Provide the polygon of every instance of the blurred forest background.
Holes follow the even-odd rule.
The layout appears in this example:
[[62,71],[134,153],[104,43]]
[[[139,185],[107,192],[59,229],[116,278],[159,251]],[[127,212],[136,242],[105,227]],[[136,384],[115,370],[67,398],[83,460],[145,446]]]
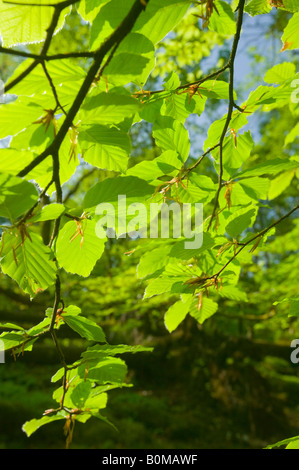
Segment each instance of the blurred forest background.
[[[173,301],[168,294],[142,300],[145,283],[137,279],[138,253],[126,254],[135,248],[135,242],[129,239],[109,240],[109,246],[88,279],[61,273],[65,304],[75,304],[104,328],[109,344],[140,344],[153,347],[154,351],[125,357],[133,387],[112,391],[105,415],[116,425],[118,431],[95,419],[84,426],[77,422],[71,448],[124,449],[168,449],[261,448],[276,441],[299,434],[299,366],[290,362],[290,342],[298,336],[298,319],[289,316],[288,303],[273,305],[274,300],[297,295],[299,264],[298,252],[299,222],[291,216],[278,226],[276,237],[270,239],[253,263],[241,271],[240,286],[248,295],[248,303],[223,299],[216,314],[201,326],[189,316],[173,334],[169,334],[164,325],[164,314]],[[28,439],[21,429],[23,423],[42,414],[44,410],[54,405],[49,401],[50,377],[57,371],[57,353],[50,339],[42,339],[29,354],[15,360],[6,354],[6,363],[0,365],[0,448],[64,448],[63,430],[60,421],[50,424]],[[228,58],[231,42],[213,32],[202,28],[201,21],[191,12],[162,43],[157,53],[157,67],[146,88],[155,90],[171,69],[179,73],[182,83],[195,80],[221,66]],[[280,52],[282,31],[289,18],[284,11],[273,11],[269,14],[253,18],[246,15],[243,34],[236,62],[236,88],[241,100],[260,84],[267,69],[280,61],[299,61],[295,51]],[[250,162],[256,163],[281,156],[282,150],[286,155],[298,152],[298,139],[288,137],[297,122],[287,106],[260,115],[260,119],[248,122],[256,144]],[[0,320],[18,323],[26,328],[38,323],[43,317],[45,309],[52,303],[53,289],[38,295],[31,303],[21,292],[15,282],[0,274]],[[293,180],[286,183],[276,181],[277,194],[259,214],[253,230],[259,231],[291,209],[298,194],[298,180],[293,174]],[[50,53],[82,49],[89,40],[89,25],[83,23],[74,9],[67,18],[65,28],[55,36]],[[70,206],[82,200],[88,188],[105,177],[108,173],[83,164],[70,181],[63,186],[64,201]],[[227,104],[210,100],[201,118],[187,120],[194,159],[200,152],[210,123],[224,114]],[[156,151],[149,126],[139,123],[133,126],[131,166],[141,159],[154,159]],[[83,349],[83,340],[74,333],[67,337],[63,327],[58,333],[68,363],[74,361]],[[21,59],[0,55],[0,78],[5,81]],[[207,159],[202,162],[205,174],[213,174],[213,164]],[[43,238],[47,239],[50,229],[47,221],[43,228]],[[29,45],[26,50],[38,52],[40,45]],[[83,67],[87,66],[82,59],[75,62]]]

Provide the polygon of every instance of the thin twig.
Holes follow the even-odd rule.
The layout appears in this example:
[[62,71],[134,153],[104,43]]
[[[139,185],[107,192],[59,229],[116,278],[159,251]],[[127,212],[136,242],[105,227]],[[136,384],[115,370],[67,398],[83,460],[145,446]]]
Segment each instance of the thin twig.
[[285,219],[289,217],[292,213],[299,209],[299,204],[298,204],[291,210],[286,214],[279,219],[274,222],[260,232],[254,236],[249,240],[248,241],[243,243],[239,250],[237,250],[227,263],[214,275],[210,278],[218,278],[219,276],[226,268],[238,255],[243,249],[257,239],[262,237],[271,229],[280,223]]
[[210,148],[205,152],[204,152],[198,160],[190,167],[186,169],[186,173],[184,175],[181,179],[183,179],[189,175],[189,173],[199,166],[199,165],[204,158],[206,156],[212,151],[216,148],[219,147],[220,143],[217,143],[217,144]]
[[[64,205],[68,199],[73,195],[74,195],[80,186],[82,182],[85,178],[90,176],[90,175],[96,171],[96,168],[94,167],[89,171],[88,171],[81,176],[73,187],[68,193],[63,200]],[[65,213],[64,216],[66,215]]]
[[[213,72],[198,80],[181,85],[174,90],[175,94],[176,93],[181,90],[183,90],[189,88],[193,86],[199,85],[215,77],[218,78],[223,72],[229,68],[229,62],[214,72]],[[144,90],[144,94],[146,94],[149,96],[157,94],[165,93],[166,89],[162,89],[158,90]]]
[[53,95],[55,99],[56,105],[56,109],[59,108],[60,108],[62,112],[66,115],[68,115],[67,114],[60,102],[58,96],[57,91],[54,84],[52,79],[48,71],[45,63],[43,62],[41,63],[45,74],[52,90]]
[[196,287],[198,280],[198,287],[205,287],[205,283],[210,280],[216,285],[218,279],[220,275],[234,260],[244,248],[252,243],[256,240],[262,238],[267,232],[287,218],[297,210],[299,209],[299,204],[298,204],[286,214],[255,235],[244,243],[238,243],[239,247],[241,244],[241,246],[219,271],[211,276],[202,278],[202,277],[195,278],[190,280],[191,281],[186,283],[191,285],[190,286]]
[[67,388],[66,373],[67,375],[67,366],[64,354],[58,341],[56,333],[54,329],[56,319],[59,305],[61,303],[60,284],[60,279],[58,274],[56,275],[55,292],[55,296],[51,321],[48,331],[49,331],[55,344],[55,346],[59,356],[61,364],[63,365],[64,371],[63,381],[62,383],[63,393],[60,405],[61,410],[62,409]]

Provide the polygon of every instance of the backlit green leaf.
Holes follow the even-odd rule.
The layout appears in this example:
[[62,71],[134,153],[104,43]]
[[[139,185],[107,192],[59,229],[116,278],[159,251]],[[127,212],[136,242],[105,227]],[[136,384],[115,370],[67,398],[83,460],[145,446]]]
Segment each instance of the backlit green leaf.
[[[46,0],[40,0],[40,5],[36,6],[26,5],[26,1],[22,1],[17,4],[7,4],[1,1],[0,4],[1,26],[0,30],[3,40],[3,45],[10,46],[27,43],[39,42],[45,39],[46,35],[46,31],[50,24],[54,12],[54,8],[44,7],[41,5],[48,3]],[[58,25],[58,29],[62,27],[64,22],[64,16],[71,10],[64,10],[64,15],[61,16]],[[57,0],[51,3],[59,3],[59,1]],[[20,5],[24,2],[24,6]]]
[[164,320],[166,328],[170,333],[175,330],[178,326],[185,318],[190,308],[190,301],[189,303],[179,300],[170,307],[165,314]]
[[3,234],[1,240],[2,251],[0,261],[2,272],[8,275],[16,281],[24,292],[28,293],[32,297],[41,291],[45,290],[54,283],[56,275],[56,266],[52,258],[52,253],[50,249],[44,245],[40,236],[33,232],[29,232],[22,240],[21,232],[16,229],[13,231],[8,231]]
[[209,29],[225,36],[229,36],[234,35],[236,30],[236,26],[233,12],[231,6],[227,3],[223,1],[215,1],[214,9],[209,21]]
[[62,267],[68,272],[86,277],[89,276],[97,261],[103,254],[105,246],[106,238],[99,238],[96,234],[96,221],[84,219],[80,222],[72,221],[66,223],[61,229],[58,236],[56,247],[56,255],[58,263]]
[[283,50],[291,50],[295,49],[299,47],[299,11],[292,16],[284,30],[284,32],[282,38],[281,37],[283,44]]
[[80,315],[75,315],[75,316],[67,314],[62,314],[64,320],[70,328],[77,332],[80,336],[86,339],[91,341],[106,342],[105,335],[101,327],[91,320]]
[[28,421],[23,425],[22,429],[26,434],[29,437],[37,430],[42,426],[58,420],[62,420],[66,419],[67,415],[68,414],[64,411],[60,411],[56,413],[51,415],[45,416],[39,419],[33,419],[29,421]]
[[84,159],[89,163],[101,169],[113,170],[123,172],[127,167],[130,144],[129,139],[126,133],[120,130],[113,128],[109,128],[99,124],[94,124],[90,126],[82,126],[79,131],[79,142],[83,152]]

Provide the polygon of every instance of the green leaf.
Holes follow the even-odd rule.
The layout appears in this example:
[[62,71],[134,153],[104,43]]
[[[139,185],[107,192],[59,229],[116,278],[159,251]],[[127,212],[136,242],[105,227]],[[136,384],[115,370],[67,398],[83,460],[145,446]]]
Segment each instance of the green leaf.
[[164,80],[163,84],[165,89],[168,90],[174,90],[178,88],[180,84],[180,80],[179,77],[176,72],[170,72]]
[[77,5],[77,10],[84,20],[89,22],[92,23],[99,10],[103,5],[103,4],[108,3],[109,0],[81,0],[79,5]]
[[[227,117],[225,114],[222,118],[214,121],[209,128],[207,138],[204,143],[204,149],[205,151],[212,147],[218,143],[222,134]],[[245,114],[239,114],[231,119],[230,124],[230,129],[234,129],[235,133],[242,127],[247,124],[248,120]],[[218,148],[212,152],[212,155],[217,154]],[[227,137],[226,142],[231,138],[232,137]]]
[[196,256],[200,256],[204,252],[215,246],[215,241],[213,237],[207,232],[202,233],[202,243],[200,247],[196,248],[186,249],[185,247],[186,239],[175,242],[170,251],[170,256],[180,259],[184,260],[188,260]]
[[32,351],[33,346],[35,342],[36,342],[38,338],[33,338],[31,339],[25,336],[21,336],[21,333],[18,338],[16,332],[5,332],[0,335],[0,351],[12,350],[12,355],[15,359],[16,354],[22,354],[26,351]]
[[[70,384],[65,395],[64,402],[64,406],[71,409],[77,408],[82,411],[78,417],[85,417],[79,422],[86,422],[94,412],[105,408],[107,404],[107,394],[102,391],[103,387],[92,387],[92,382],[88,380],[82,380],[78,382],[78,374],[73,382],[70,379]],[[53,399],[60,403],[63,392],[63,387],[59,387],[53,394]],[[82,412],[86,410],[86,414]]]
[[202,273],[198,268],[186,266],[177,262],[175,264],[171,264],[167,265],[162,275],[155,279],[150,282],[147,287],[144,294],[144,299],[167,292],[170,292],[178,294],[185,293],[190,293],[190,287],[183,284],[193,276],[198,276]]
[[[52,123],[47,132],[43,125],[32,125],[12,139],[11,146],[16,148],[3,150],[3,159],[5,159],[4,167],[8,173],[16,174],[32,161],[38,155],[44,151],[52,142],[54,138],[54,127]],[[60,147],[59,155],[60,167],[60,183],[63,184],[72,176],[79,164],[79,159],[76,155],[78,148],[75,149],[74,155],[72,155],[71,133],[67,133]],[[36,181],[41,188],[45,188],[52,178],[53,168],[52,158],[47,158],[26,175],[26,179]],[[47,192],[50,196],[55,190],[55,185],[53,183]],[[11,155],[13,161],[7,161]],[[60,126],[60,121],[58,121],[58,129]],[[29,148],[32,152],[28,152]]]
[[85,405],[91,391],[92,386],[90,381],[81,381],[74,387],[71,393],[70,398],[73,405],[77,408],[82,409]]
[[223,1],[214,1],[214,9],[212,14],[210,18],[208,26],[210,30],[217,32],[219,34],[226,36],[231,36],[235,34],[236,30],[236,26],[233,12],[231,6],[227,3]]
[[162,40],[167,34],[169,32],[175,28],[175,27],[184,16],[190,6],[190,2],[183,0],[163,0],[163,2],[156,0],[150,0],[144,12],[140,15],[135,24],[133,30],[143,34],[151,40],[155,44]]
[[[198,89],[198,93],[203,96],[214,99],[229,99],[229,86],[227,82],[220,80],[206,80]],[[237,99],[237,96],[235,90],[234,93],[234,98]]]
[[155,49],[153,43],[145,36],[139,33],[130,32],[120,44],[108,65],[105,69],[105,75],[110,83],[121,85],[125,85],[132,82],[142,86],[146,81],[150,73],[155,66]]
[[[47,70],[55,87],[62,105],[67,109],[70,105],[74,96],[76,95],[82,82],[86,75],[84,70],[69,59],[62,59],[47,63]],[[55,102],[52,91],[47,78],[41,65],[39,64],[26,76],[13,87],[13,92],[19,96],[23,95],[28,96],[35,95],[35,101],[31,97],[31,102],[38,101],[39,105],[46,109],[55,108]],[[14,80],[27,69],[33,60],[28,59],[21,63],[14,71],[8,82],[9,83]]]
[[124,380],[127,373],[127,367],[125,363],[122,359],[114,357],[105,357],[95,363],[88,364],[88,371],[86,374],[86,366],[84,363],[78,367],[78,372],[80,377],[85,378],[89,380],[95,381],[99,384],[111,383],[112,384],[122,384]]
[[39,292],[45,290],[55,282],[56,274],[56,267],[54,261],[52,261],[52,253],[50,249],[43,244],[41,237],[33,232],[27,231],[28,235],[23,240],[19,231],[15,228],[14,231],[8,231],[3,233],[1,241],[2,243],[2,250],[0,260],[2,271],[16,281],[24,292],[28,293],[32,297]]
[[23,150],[21,152],[19,149],[11,148],[0,148],[0,160],[1,172],[16,176],[19,172],[33,160],[33,156],[32,152]]
[[299,439],[288,443],[288,446],[287,444],[286,449],[297,449],[298,451],[299,447]]
[[276,102],[275,95],[277,91],[277,88],[261,85],[251,92],[250,93],[248,98],[244,105],[246,107],[246,111],[251,112],[252,112],[256,111],[259,106],[264,105],[272,104]]
[[152,274],[165,266],[169,260],[169,253],[171,250],[171,245],[166,245],[165,247],[163,243],[163,246],[153,249],[144,254],[141,258],[139,263],[137,267],[137,272],[138,278],[142,279],[150,274]]
[[200,175],[193,173],[191,173],[188,179],[188,182],[184,182],[184,186],[179,185],[177,189],[174,185],[172,188],[172,194],[175,199],[177,198],[182,203],[206,203],[210,201],[214,196],[217,188],[215,184],[210,177],[204,175]]
[[5,322],[6,323],[1,322],[0,324],[0,328],[7,328],[11,329],[18,330],[25,332],[25,329],[22,327],[13,323]]
[[290,12],[298,12],[299,10],[299,5],[297,0],[284,0],[283,3],[284,7],[281,8],[284,9]]
[[270,160],[252,167],[244,170],[237,174],[232,178],[239,178],[257,176],[269,175],[273,175],[285,170],[285,171],[297,168],[299,167],[299,162],[294,160],[282,159],[278,158],[280,159]]
[[238,210],[231,215],[227,220],[226,231],[230,236],[234,238],[241,234],[245,229],[251,226],[254,222],[256,218],[258,209],[255,207],[250,207],[248,208],[243,208]]
[[[63,308],[64,313],[65,313],[72,316],[76,316],[80,314],[81,313],[81,309],[78,307],[74,305],[69,305],[69,306]],[[46,316],[50,318],[51,318],[53,313],[53,309],[52,308],[48,308],[46,311]]]
[[185,162],[189,155],[190,148],[190,144],[189,135],[187,130],[182,123],[167,116],[160,116],[153,126],[153,136],[156,142],[157,146],[161,148],[162,151],[173,150],[177,152],[182,162]]
[[[236,135],[235,139],[233,135],[225,138],[223,146],[223,160],[224,176],[226,180],[230,179],[230,176],[234,174],[236,170],[240,168],[243,164],[249,157],[251,153],[254,143],[250,131],[247,131],[242,134]],[[213,153],[215,159],[218,164],[218,159],[219,149],[216,149]]]
[[44,115],[45,113],[42,107],[34,102],[31,98],[22,97],[15,101],[11,103],[5,104],[0,104],[0,139],[9,135],[14,135],[24,129]]
[[[64,393],[64,406],[70,409],[80,408],[83,411],[85,403],[89,396],[93,385],[90,381],[86,380],[80,380],[77,369],[75,368],[68,372],[67,381],[68,379],[68,385],[65,395],[63,390],[63,386],[61,386],[53,392],[52,398],[58,403],[61,404],[61,398]],[[86,422],[88,418],[81,421]],[[82,416],[81,412],[79,416]]]
[[63,319],[68,326],[75,331],[82,337],[86,339],[91,341],[106,342],[105,335],[101,327],[91,320],[80,315],[72,315],[63,313],[62,315]]
[[[285,138],[284,145],[286,146],[291,143],[292,143],[297,139],[299,138],[299,121],[290,131],[286,136]],[[299,164],[298,165],[299,167]]]
[[[27,330],[26,329],[26,334],[30,335],[31,336],[41,333],[43,331],[49,330],[48,329],[51,322],[51,318],[47,317],[45,317],[41,322]],[[55,327],[56,329],[56,324]]]
[[84,160],[98,168],[123,172],[126,170],[128,161],[128,155],[130,151],[130,144],[128,136],[125,132],[114,128],[109,128],[99,124],[94,124],[87,127],[84,126],[80,127],[79,134],[79,142],[82,149]]
[[11,332],[5,332],[0,335],[0,351],[7,350],[18,347],[19,346],[25,341],[24,331],[20,332],[13,331]]
[[137,202],[144,202],[151,197],[154,191],[152,186],[145,181],[135,176],[118,176],[113,178],[107,178],[103,181],[98,183],[88,190],[84,198],[83,205],[83,209],[91,209],[102,203],[109,203],[113,205],[115,209],[117,209],[119,196],[126,196],[126,201],[127,205]]
[[56,245],[56,255],[59,265],[65,269],[65,271],[87,277],[89,276],[97,261],[103,254],[105,246],[106,238],[99,238],[96,234],[96,222],[93,220],[82,219],[80,222],[72,221],[66,223],[59,232],[59,233]]
[[114,31],[127,15],[132,5],[132,0],[126,1],[113,0],[102,5],[97,15],[93,20],[90,35],[90,45],[92,49],[98,48],[103,41]]
[[276,84],[280,84],[287,80],[287,79],[291,78],[295,75],[296,71],[296,67],[294,63],[287,62],[283,62],[285,63],[278,64],[273,67],[266,72],[264,79],[265,82],[270,84],[274,83]]
[[192,316],[199,322],[197,323],[203,324],[205,320],[206,320],[216,313],[217,309],[218,309],[218,305],[216,302],[209,298],[205,297],[203,297],[201,302],[201,306],[199,309],[197,305],[192,306],[194,307],[189,312],[191,316]]
[[190,100],[190,96],[186,93],[174,93],[165,99],[160,111],[162,115],[169,116],[176,120],[180,121],[183,123],[190,114],[196,114],[200,115],[204,110],[206,101],[206,97],[193,96]]
[[182,163],[178,156],[177,152],[171,150],[167,150],[153,160],[149,161],[143,161],[130,168],[126,171],[126,175],[132,175],[149,182],[154,180],[163,175],[175,176],[182,167]]
[[[99,237],[105,236],[105,228],[113,229],[115,233],[110,236],[118,236],[125,236],[126,233],[132,232],[137,230],[135,223],[138,225],[138,230],[146,229],[149,219],[152,215],[149,206],[154,189],[146,182],[134,176],[121,177],[108,178],[92,187],[87,193],[84,199],[84,208],[88,208],[91,213],[95,213],[97,222],[96,227],[96,232]],[[139,200],[143,205],[138,206]]]
[[92,392],[92,396],[88,397],[85,403],[85,407],[89,410],[97,410],[106,408],[108,397],[106,393],[99,393],[98,394],[96,390]]
[[[146,288],[143,299],[147,299],[160,294],[167,292],[179,293],[187,291],[187,289],[182,289],[182,282],[179,280],[175,281],[173,278],[159,277],[150,282]],[[187,281],[187,276],[186,279]]]
[[231,196],[232,205],[241,205],[248,204],[252,203],[252,200],[256,201],[265,200],[267,199],[270,182],[267,178],[256,177],[252,177],[241,180],[237,183],[233,185]]
[[267,0],[251,0],[245,7],[244,11],[250,15],[251,16],[255,16],[257,15],[269,13],[272,9],[272,8]]
[[295,49],[299,47],[299,12],[295,13],[289,21],[286,27],[285,27],[283,35],[281,39],[282,39],[283,45],[283,50],[291,50]]
[[113,81],[115,82],[115,76],[117,76],[117,83],[119,83],[119,80],[124,77],[124,84],[128,83],[140,75],[142,75],[144,70],[148,63],[149,59],[140,55],[129,52],[124,52],[116,54],[113,60],[109,64],[109,65],[105,71],[108,76],[112,75],[114,79]]
[[34,185],[26,181],[21,178],[5,174],[0,174],[0,216],[7,218],[13,221],[24,213],[36,203],[38,194]]
[[[1,1],[0,4],[1,26],[0,30],[3,40],[3,45],[7,47],[19,44],[23,44],[39,42],[45,39],[47,30],[50,25],[51,19],[54,13],[54,9],[46,6],[44,7],[41,5],[48,3],[46,0],[40,0],[40,5],[36,6],[26,5],[27,2],[22,0],[17,4],[7,4]],[[64,11],[64,14],[60,16],[56,32],[63,27],[65,17],[70,11],[70,7]],[[59,0],[57,0],[52,3],[59,3]],[[22,2],[27,6],[21,6]]]
[[[155,44],[165,37],[168,32],[171,31],[184,15],[190,5],[186,2],[182,0],[164,0],[162,4],[157,0],[151,0],[144,12],[141,13],[133,28],[133,32],[137,32],[144,35],[154,44]],[[111,0],[102,7],[92,23],[91,34],[91,45],[93,49],[99,46],[113,31],[122,21],[128,13],[133,3],[133,0],[127,0],[123,1],[117,0]]]
[[124,118],[132,115],[139,111],[140,105],[138,101],[129,96],[115,93],[100,93],[93,96],[87,97],[83,104],[80,111],[79,116],[84,124],[115,124],[121,122]]
[[32,217],[30,219],[30,223],[40,222],[50,220],[54,220],[58,218],[65,212],[65,208],[63,204],[54,203],[50,203],[52,204],[46,205]]
[[294,170],[284,172],[272,180],[271,181],[269,190],[268,195],[269,200],[275,199],[277,197],[284,191],[286,190],[291,183],[292,180],[295,174]]
[[163,100],[159,97],[160,98],[152,97],[154,98],[150,99],[144,103],[143,104],[142,108],[139,114],[140,118],[148,122],[153,123],[154,123],[161,113],[161,108],[163,104]]
[[299,316],[299,298],[295,299],[290,299],[290,309],[289,316]]
[[222,297],[224,297],[233,300],[237,301],[248,302],[248,297],[246,293],[239,288],[235,286],[228,284],[230,285],[224,285],[216,292]]
[[60,411],[55,414],[46,416],[44,416],[39,419],[33,419],[29,421],[28,421],[22,426],[22,430],[26,433],[27,437],[29,437],[37,430],[42,426],[58,420],[61,420],[66,419],[67,415],[68,414],[64,411]]
[[103,357],[110,356],[114,356],[120,354],[134,353],[145,352],[152,352],[153,348],[141,346],[141,345],[132,346],[120,344],[121,345],[108,345],[110,344],[100,345],[98,344],[87,348],[87,350],[82,353],[81,356],[88,361],[89,360],[95,360],[97,361]]
[[179,300],[170,307],[165,314],[164,320],[166,328],[170,333],[175,330],[178,326],[185,318],[190,308],[190,303],[192,302],[185,302],[185,303],[181,300]]
[[266,446],[265,449],[271,449],[275,447],[279,447],[287,445],[293,443],[297,443],[299,439],[299,436],[296,436],[294,437],[282,440],[273,444]]

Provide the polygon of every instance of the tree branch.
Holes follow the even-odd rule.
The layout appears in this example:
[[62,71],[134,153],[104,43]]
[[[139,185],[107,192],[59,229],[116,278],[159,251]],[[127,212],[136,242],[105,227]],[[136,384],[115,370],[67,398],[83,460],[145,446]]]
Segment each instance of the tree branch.
[[[59,20],[60,15],[63,10],[69,6],[75,3],[80,0],[66,0],[60,3],[54,4],[35,5],[38,6],[50,6],[54,8],[54,12],[49,26],[47,30],[46,38],[40,53],[40,57],[46,55]],[[20,82],[30,73],[31,73],[40,62],[41,60],[40,58],[36,58],[21,74],[5,86],[6,93],[12,89],[16,85]],[[14,2],[4,1],[2,3],[13,4],[19,4]],[[20,5],[25,6],[35,6],[30,4],[19,3]],[[4,51],[7,52],[7,49]]]
[[21,57],[34,59],[40,63],[41,62],[45,61],[45,62],[49,61],[65,59],[72,58],[94,58],[94,52],[78,52],[62,53],[51,55],[37,54],[21,51],[11,49],[0,46],[0,53]]
[[[53,181],[55,185],[56,193],[56,202],[58,203],[62,203],[62,191],[60,179],[60,175],[59,171],[60,169],[59,156],[58,151],[53,153],[52,157],[53,165]],[[49,245],[51,247],[57,235],[58,235],[61,217],[58,217],[54,222],[54,226],[53,231]]]
[[184,175],[181,179],[183,179],[188,176],[190,172],[194,170],[199,165],[206,155],[207,155],[216,148],[218,148],[220,144],[221,143],[217,143],[217,144],[210,148],[205,152],[204,152],[198,160],[190,167],[186,169],[186,173]]
[[48,71],[44,62],[41,63],[45,74],[52,90],[53,95],[56,103],[56,109],[60,108],[62,112],[66,115],[67,114],[60,102],[58,96],[55,86],[51,77]]
[[[193,82],[189,82],[185,84],[181,85],[174,90],[175,93],[177,93],[181,90],[184,90],[189,88],[193,86],[198,86],[206,81],[207,81],[215,77],[218,78],[223,72],[229,68],[229,61],[228,63],[214,72],[213,72],[198,80]],[[141,95],[144,93],[144,94],[149,96],[157,94],[165,93],[166,89],[162,89],[158,90],[145,90],[137,94]]]
[[218,272],[208,277],[196,277],[185,282],[192,287],[202,287],[200,288],[211,287],[206,284],[209,280],[214,282],[210,283],[215,286],[220,275],[230,264],[239,254],[245,247],[249,245],[256,240],[260,239],[271,229],[280,223],[287,218],[297,210],[299,209],[299,203],[296,206],[283,216],[255,235],[244,243],[237,245],[241,246],[227,262]]
[[235,104],[234,101],[234,63],[240,37],[243,20],[243,13],[245,4],[245,0],[240,0],[238,7],[238,14],[236,32],[234,38],[231,52],[228,63],[229,73],[229,104],[227,116],[225,123],[219,142],[219,166],[218,187],[215,199],[214,207],[212,213],[207,230],[209,230],[211,226],[217,210],[219,201],[219,195],[222,187],[223,167],[223,145],[224,141],[229,125],[232,115]]
[[18,176],[22,177],[26,175],[49,156],[58,151],[63,140],[89,90],[101,66],[103,59],[112,47],[117,46],[129,34],[141,12],[145,9],[145,5],[150,0],[145,0],[142,4],[140,0],[136,0],[128,14],[122,22],[115,30],[102,44],[95,52],[93,64],[92,64],[76,97],[62,125],[55,138],[48,148],[38,156],[19,173]]

